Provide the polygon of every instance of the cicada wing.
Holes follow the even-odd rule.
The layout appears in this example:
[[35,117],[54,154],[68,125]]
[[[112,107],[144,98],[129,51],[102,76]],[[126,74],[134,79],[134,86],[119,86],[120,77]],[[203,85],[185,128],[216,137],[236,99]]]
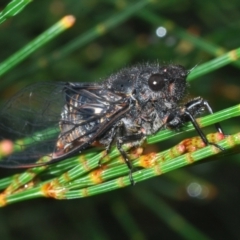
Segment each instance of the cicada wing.
[[114,125],[116,121],[122,117],[127,108],[127,104],[123,100],[122,96],[116,94],[95,83],[39,83],[26,88],[14,96],[11,100],[4,104],[0,112],[0,128],[2,139],[10,139],[14,141],[16,151],[11,155],[4,158],[0,163],[1,167],[22,168],[35,166],[35,162],[40,158],[47,155],[49,163],[63,159],[86,148],[102,136]]
[[4,104],[0,110],[0,138],[13,140],[15,152],[9,156],[5,157],[0,163],[0,166],[13,167],[26,167],[33,163],[42,156],[50,154],[54,151],[56,142],[60,131],[58,126],[61,112],[65,102],[65,96],[62,90],[66,83],[49,83],[38,83],[25,88]]
[[99,140],[104,136],[106,137],[109,131],[119,119],[123,117],[123,114],[126,110],[128,106],[123,97],[111,91],[106,89],[101,85],[91,84],[93,85],[88,85],[84,88],[82,84],[72,83],[66,86],[64,90],[66,98],[66,102],[63,109],[59,123],[61,130],[58,140],[56,150],[53,154],[53,161],[63,158],[67,155],[79,152],[90,146],[94,142]]

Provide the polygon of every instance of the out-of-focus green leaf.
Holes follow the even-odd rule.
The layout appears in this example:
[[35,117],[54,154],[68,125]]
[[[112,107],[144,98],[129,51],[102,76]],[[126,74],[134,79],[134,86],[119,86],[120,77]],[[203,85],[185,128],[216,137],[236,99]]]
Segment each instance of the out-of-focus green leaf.
[[7,19],[13,16],[14,16],[23,10],[24,7],[32,1],[33,0],[12,0],[4,9],[0,14],[0,23],[4,22]]

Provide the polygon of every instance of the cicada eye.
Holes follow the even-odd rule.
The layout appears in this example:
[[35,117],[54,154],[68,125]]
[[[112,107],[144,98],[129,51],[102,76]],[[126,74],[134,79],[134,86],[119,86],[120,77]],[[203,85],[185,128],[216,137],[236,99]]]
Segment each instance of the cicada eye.
[[151,90],[156,91],[160,91],[165,85],[164,77],[162,75],[158,74],[154,74],[150,76],[148,80],[148,84]]

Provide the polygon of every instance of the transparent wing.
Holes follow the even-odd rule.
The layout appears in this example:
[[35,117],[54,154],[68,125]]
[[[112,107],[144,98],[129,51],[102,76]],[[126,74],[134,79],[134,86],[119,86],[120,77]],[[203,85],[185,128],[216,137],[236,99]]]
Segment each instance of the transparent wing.
[[63,90],[65,83],[38,83],[25,88],[15,95],[14,97],[4,104],[0,110],[0,137],[3,139],[9,139],[15,142],[15,149],[14,153],[1,161],[0,165],[6,166],[9,165],[9,167],[20,165],[24,166],[32,163],[42,156],[50,153],[53,151],[55,143],[60,131],[58,126],[59,124],[59,117],[65,101]]
[[121,103],[122,97],[104,89],[99,84],[79,83],[56,83],[39,83],[25,88],[4,104],[0,110],[0,139],[11,139],[14,143],[14,153],[0,160],[0,166],[4,167],[21,168],[36,166],[35,162],[43,156],[48,156],[48,161],[51,162],[66,158],[68,156],[89,146],[95,140],[106,132],[117,119],[121,116],[121,112],[126,109],[126,105]]

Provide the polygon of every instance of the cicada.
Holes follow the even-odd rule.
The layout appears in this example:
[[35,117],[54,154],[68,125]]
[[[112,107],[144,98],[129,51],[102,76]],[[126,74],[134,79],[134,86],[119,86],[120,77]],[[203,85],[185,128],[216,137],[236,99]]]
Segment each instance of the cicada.
[[[206,101],[200,97],[191,100],[182,105],[181,102],[185,94],[187,86],[186,79],[189,72],[183,67],[179,65],[161,65],[157,63],[141,64],[123,69],[98,83],[59,82],[37,83],[25,88],[4,104],[0,112],[0,128],[5,138],[18,139],[25,139],[25,141],[17,141],[20,150],[0,161],[0,166],[14,168],[26,168],[36,166],[36,160],[44,156],[49,156],[48,164],[65,159],[70,156],[80,154],[83,150],[92,146],[97,143],[105,147],[109,151],[112,145],[116,145],[130,170],[130,178],[132,182],[132,166],[127,154],[122,148],[123,144],[130,142],[137,146],[148,136],[156,133],[162,129],[168,128],[173,129],[180,129],[186,122],[191,121],[205,144],[210,144],[204,134],[194,118],[206,108],[212,114],[212,110]],[[222,133],[221,127],[216,125],[218,131]]]

